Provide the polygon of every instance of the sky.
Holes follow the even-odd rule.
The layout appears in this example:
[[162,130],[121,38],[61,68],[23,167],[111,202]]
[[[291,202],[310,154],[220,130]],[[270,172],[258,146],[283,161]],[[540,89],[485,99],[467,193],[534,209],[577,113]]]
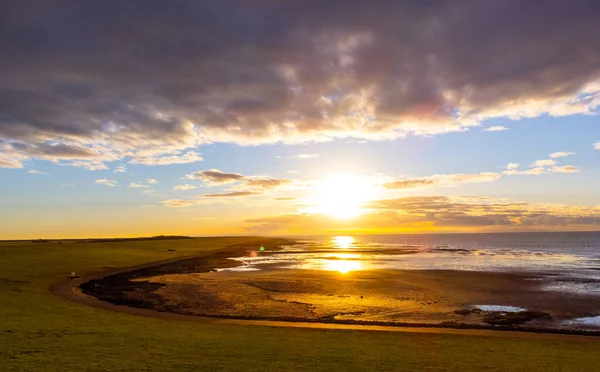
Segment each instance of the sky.
[[600,37],[600,4],[595,0],[485,1],[309,1],[235,0],[209,1],[24,0],[0,2],[0,239],[109,237],[169,234],[198,235],[289,235],[600,230]]

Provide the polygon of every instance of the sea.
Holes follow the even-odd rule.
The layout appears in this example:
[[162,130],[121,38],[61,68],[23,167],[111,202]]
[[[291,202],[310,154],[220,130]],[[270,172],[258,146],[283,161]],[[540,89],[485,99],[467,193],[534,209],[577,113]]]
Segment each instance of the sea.
[[537,232],[531,233],[451,234],[425,234],[322,236],[311,236],[293,237],[295,244],[283,246],[281,250],[263,254],[251,251],[247,256],[234,258],[243,265],[228,270],[250,271],[268,268],[290,269],[325,270],[345,272],[360,270],[454,270],[545,273],[551,272],[586,278],[600,278],[600,232]]
[[[539,280],[539,290],[556,292],[565,294],[565,301],[573,296],[600,296],[600,232],[536,232],[532,233],[455,234],[313,236],[292,237],[296,242],[270,252],[260,247],[249,251],[246,256],[231,258],[242,263],[237,267],[221,269],[225,271],[256,271],[273,269],[284,270],[315,270],[338,271],[341,275],[364,270],[442,270],[514,273],[525,274],[526,280]],[[594,309],[586,309],[586,314],[594,315],[557,321],[552,327],[600,330],[600,317]],[[519,312],[525,309],[504,303],[476,305],[481,311]]]

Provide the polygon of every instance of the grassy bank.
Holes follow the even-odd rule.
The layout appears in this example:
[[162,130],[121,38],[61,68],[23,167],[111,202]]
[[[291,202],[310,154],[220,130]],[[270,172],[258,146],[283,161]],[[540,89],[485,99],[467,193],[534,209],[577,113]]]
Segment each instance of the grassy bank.
[[8,242],[0,243],[0,371],[196,371],[203,370],[246,371],[305,371],[390,370],[413,371],[429,370],[454,371],[596,371],[600,361],[600,343],[597,338],[589,338],[530,334],[464,335],[286,328],[182,322],[121,314],[69,302],[53,296],[47,289],[73,271],[79,274],[100,270],[106,267],[121,267],[193,254],[230,245],[252,242],[258,238],[244,237],[240,238],[209,238],[145,241],[124,241],[97,243],[30,243]]

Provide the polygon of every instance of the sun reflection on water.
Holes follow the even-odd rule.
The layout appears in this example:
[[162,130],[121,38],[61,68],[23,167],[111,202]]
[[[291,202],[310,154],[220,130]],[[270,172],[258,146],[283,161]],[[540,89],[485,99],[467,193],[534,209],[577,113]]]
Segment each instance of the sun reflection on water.
[[354,242],[355,241],[353,237],[349,236],[337,236],[332,239],[333,245],[337,248],[347,249],[347,248],[351,247]]
[[339,260],[333,260],[326,263],[325,269],[331,271],[337,271],[343,274],[353,271],[360,270],[362,267],[361,262],[357,261]]

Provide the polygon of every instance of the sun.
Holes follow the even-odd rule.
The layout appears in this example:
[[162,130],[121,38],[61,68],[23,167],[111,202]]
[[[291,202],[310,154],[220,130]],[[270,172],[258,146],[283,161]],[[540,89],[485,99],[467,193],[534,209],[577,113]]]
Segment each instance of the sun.
[[318,213],[325,214],[337,219],[351,219],[359,216],[364,213],[364,204],[368,201],[376,198],[378,192],[377,188],[369,178],[356,175],[346,174],[341,175],[332,175],[325,180],[319,183],[316,193],[316,209]]

